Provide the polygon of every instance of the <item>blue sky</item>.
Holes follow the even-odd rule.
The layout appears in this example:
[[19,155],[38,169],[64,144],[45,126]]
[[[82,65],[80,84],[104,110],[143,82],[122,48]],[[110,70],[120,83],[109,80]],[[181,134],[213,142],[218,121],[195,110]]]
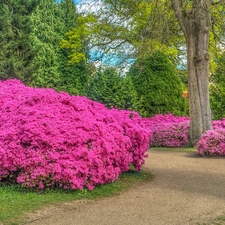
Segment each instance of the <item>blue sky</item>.
[[[116,66],[120,64],[123,59],[117,54],[112,52],[102,56],[104,57],[100,60],[102,64],[112,66]],[[92,7],[92,11],[93,10],[93,6],[97,10],[98,7],[95,7],[98,5],[92,5],[92,3],[96,2],[100,3],[101,1],[102,0],[95,1],[97,0],[74,0],[75,4],[79,7],[80,6],[85,8],[82,9],[86,9],[86,8],[89,3]],[[96,50],[91,50],[89,53],[90,57],[90,61],[95,61],[95,59],[100,57],[102,53],[102,52],[99,48],[99,52],[98,49],[94,49]],[[129,58],[126,63],[131,64],[136,60],[132,58]],[[126,54],[125,52],[124,55]]]
[[75,4],[84,3],[94,3],[94,0],[74,0]]
[[80,4],[78,3],[82,0],[74,0],[75,4]]

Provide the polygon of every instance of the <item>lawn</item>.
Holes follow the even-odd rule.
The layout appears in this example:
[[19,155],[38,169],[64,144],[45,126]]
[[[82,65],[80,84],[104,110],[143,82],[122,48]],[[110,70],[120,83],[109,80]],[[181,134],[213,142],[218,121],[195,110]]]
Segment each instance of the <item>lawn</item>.
[[149,149],[157,151],[165,151],[180,152],[194,152],[198,153],[197,152],[196,148],[192,148],[188,147],[180,148],[164,147],[152,147]]

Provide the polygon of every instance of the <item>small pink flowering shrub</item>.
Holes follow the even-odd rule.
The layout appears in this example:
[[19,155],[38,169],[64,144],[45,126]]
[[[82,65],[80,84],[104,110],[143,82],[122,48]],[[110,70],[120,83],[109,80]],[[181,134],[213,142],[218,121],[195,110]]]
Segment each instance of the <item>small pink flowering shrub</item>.
[[[163,115],[159,114],[151,118],[147,118],[143,119],[143,120],[147,127],[152,130],[152,135],[150,141],[150,146],[165,147],[182,147],[187,144],[188,136],[188,132],[190,124],[189,118],[185,117],[178,116],[174,116],[171,114]],[[201,155],[225,155],[225,119],[221,119],[223,120],[213,121],[212,124],[213,130],[210,130],[203,135],[200,141],[196,145],[198,153]]]
[[159,147],[182,147],[186,145],[188,137],[189,123],[189,118],[185,117],[177,116],[170,114],[163,115],[159,114],[151,118],[148,118],[144,119],[144,121],[148,127],[152,130],[152,137],[150,141],[150,145],[152,146]]
[[213,129],[225,129],[225,118],[221,119],[223,120],[218,120],[212,121],[212,125]]
[[74,96],[70,96],[66,93],[58,93],[51,89],[42,89],[27,87],[17,80],[8,80],[0,83],[0,181],[13,176],[17,182],[23,185],[33,187],[43,188],[47,186],[57,186],[65,188],[77,189],[81,189],[85,187],[92,189],[97,185],[112,182],[117,179],[120,174],[128,170],[131,164],[138,170],[140,170],[146,156],[146,151],[149,146],[149,140],[151,133],[146,127],[140,116],[136,112],[120,111],[115,109],[109,110],[102,104],[92,101],[84,97]]
[[219,156],[225,155],[225,129],[216,129],[214,130],[210,130],[205,133],[202,137],[200,141],[198,142],[196,146],[197,150],[200,155],[221,155]]
[[200,155],[221,155],[219,156],[225,155],[225,119],[220,120],[214,121],[212,123],[213,130],[210,130],[205,133],[201,138],[199,142],[198,142],[196,146],[197,150]]
[[184,147],[187,143],[188,136],[189,124],[188,122],[183,122],[181,123],[169,123],[165,124],[165,123],[155,126],[153,130],[153,137],[151,142],[151,146],[172,147]]

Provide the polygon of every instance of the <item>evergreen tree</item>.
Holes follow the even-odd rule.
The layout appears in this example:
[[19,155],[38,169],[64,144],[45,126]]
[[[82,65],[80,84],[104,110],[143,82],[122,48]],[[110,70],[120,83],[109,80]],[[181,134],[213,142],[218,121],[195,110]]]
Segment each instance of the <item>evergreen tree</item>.
[[[68,61],[72,51],[71,49],[63,48],[61,48],[59,52],[60,56],[60,69],[59,67],[60,75],[60,89],[69,92],[70,94],[77,95],[86,95],[87,88],[89,76],[88,75],[90,71],[88,65],[85,60],[83,60],[77,63],[69,63]],[[73,0],[65,0],[60,2],[57,6],[61,15],[61,21],[63,21],[64,26],[63,35],[62,39],[66,39],[66,33],[72,29],[76,29],[79,25],[77,21],[78,21],[78,16],[79,18],[77,11],[76,6]],[[83,52],[85,52],[85,43],[83,46]]]
[[60,76],[59,69],[60,65],[59,60],[59,49],[60,41],[63,35],[57,30],[62,28],[63,24],[60,17],[56,17],[57,12],[56,11],[55,0],[40,0],[39,4],[34,12],[31,17],[32,21],[32,32],[33,46],[37,53],[33,61],[33,63],[36,68],[36,70],[32,77],[31,85],[41,87],[49,87],[56,88],[57,84],[59,84],[60,80]]
[[131,78],[133,82],[135,89],[138,94],[138,103],[137,109],[140,114],[145,117],[150,117],[156,114],[163,113],[167,113],[182,114],[184,103],[182,96],[182,84],[180,79],[176,72],[175,68],[166,55],[160,52],[154,52],[151,56],[144,58],[139,58],[132,66],[129,71],[127,76]]
[[107,68],[103,70],[99,70],[93,77],[90,81],[90,83],[87,94],[90,99],[100,102],[104,104],[108,107],[110,108],[114,107],[120,109],[131,109],[129,110],[135,109],[136,103],[136,93],[129,78],[126,79],[116,72],[116,70],[112,68]]
[[15,78],[20,79],[25,82],[28,82],[32,73],[34,69],[31,63],[34,55],[33,48],[32,50],[31,28],[30,18],[31,14],[35,8],[37,1],[35,0],[9,0],[7,1],[0,1],[0,59],[0,79],[4,79]]
[[68,63],[71,52],[71,49],[64,49],[60,48],[60,43],[65,37],[66,32],[77,26],[76,22],[78,15],[75,4],[72,0],[57,1],[51,0],[41,0],[37,8],[32,16],[33,31],[32,35],[34,42],[34,47],[37,52],[36,56],[33,62],[37,69],[33,75],[31,85],[39,87],[50,87],[55,89],[58,91],[65,91],[75,95],[84,95],[86,90],[87,80],[87,69],[86,62],[82,61],[82,62],[72,64]]

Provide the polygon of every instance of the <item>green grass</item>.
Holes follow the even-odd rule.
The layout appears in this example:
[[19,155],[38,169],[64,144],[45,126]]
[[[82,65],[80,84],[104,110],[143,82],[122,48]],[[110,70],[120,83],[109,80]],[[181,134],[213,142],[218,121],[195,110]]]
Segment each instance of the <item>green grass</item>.
[[141,184],[150,180],[152,175],[148,172],[140,171],[142,172],[130,172],[124,173],[120,176],[118,180],[112,183],[98,186],[92,191],[84,190],[77,190],[73,191],[57,189],[58,190],[50,190],[38,191],[30,189],[23,188],[18,185],[8,185],[0,184],[0,225],[2,221],[2,223],[6,225],[15,225],[21,223],[21,219],[24,213],[29,211],[33,211],[47,205],[62,202],[66,202],[81,199],[97,199],[114,195],[126,190],[127,190],[135,185]]
[[187,147],[183,148],[173,148],[159,147],[151,147],[150,150],[161,151],[165,151],[180,152],[197,152],[196,148],[191,148]]
[[219,216],[221,217],[218,217],[212,221],[207,223],[196,223],[196,225],[225,225],[225,217],[223,216]]
[[214,224],[212,225],[224,225],[225,223],[225,216],[221,216],[217,218],[216,217]]

